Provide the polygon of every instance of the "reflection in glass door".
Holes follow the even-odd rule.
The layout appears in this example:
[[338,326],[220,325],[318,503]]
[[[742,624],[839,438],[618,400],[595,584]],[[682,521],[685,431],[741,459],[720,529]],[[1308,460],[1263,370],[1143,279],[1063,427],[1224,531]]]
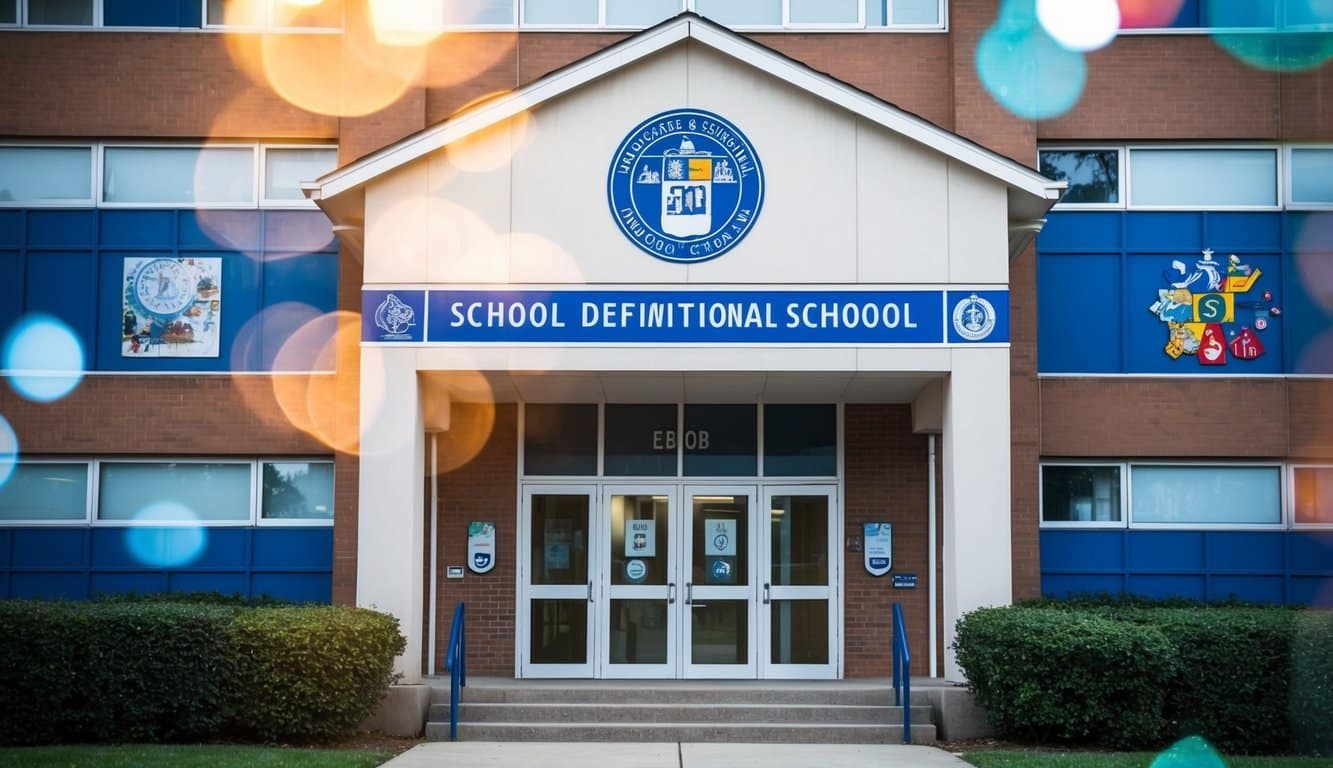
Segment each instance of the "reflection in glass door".
[[677,544],[674,489],[640,486],[608,486],[604,492],[604,523],[610,531],[601,546],[606,549],[605,598],[599,601],[599,636],[602,677],[676,677],[678,621]]
[[590,630],[594,612],[594,588],[589,545],[593,511],[593,487],[566,486],[528,487],[523,491],[527,525],[523,540],[523,577],[526,582],[527,610],[521,610],[526,626],[527,651],[523,656],[523,675],[533,677],[591,677],[593,673],[593,635]]
[[766,534],[762,545],[765,556],[761,569],[762,591],[760,644],[763,661],[762,676],[766,678],[831,678],[836,676],[836,604],[833,585],[837,583],[834,509],[835,489],[830,486],[765,487],[764,502]]
[[689,513],[684,540],[685,588],[684,603],[683,670],[685,678],[752,678],[757,675],[756,652],[754,546],[756,533],[750,512],[756,490],[752,487],[686,487]]

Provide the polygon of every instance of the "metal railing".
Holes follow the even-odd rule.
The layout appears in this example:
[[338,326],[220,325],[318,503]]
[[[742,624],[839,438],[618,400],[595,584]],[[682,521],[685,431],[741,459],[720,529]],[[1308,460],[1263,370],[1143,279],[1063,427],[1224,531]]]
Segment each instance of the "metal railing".
[[910,652],[901,604],[893,603],[893,667],[892,678],[895,705],[903,707],[903,743],[911,744],[911,694],[910,671]]
[[464,625],[465,621],[465,604],[460,601],[456,606],[453,617],[445,667],[450,671],[450,741],[457,741],[457,731],[460,689],[466,686],[465,641]]

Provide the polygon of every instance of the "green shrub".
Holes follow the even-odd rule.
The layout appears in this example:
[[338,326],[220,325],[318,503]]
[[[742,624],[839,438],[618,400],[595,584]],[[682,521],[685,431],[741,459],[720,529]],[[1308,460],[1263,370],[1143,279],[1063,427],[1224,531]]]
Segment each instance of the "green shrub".
[[1292,673],[1290,695],[1290,721],[1294,747],[1297,751],[1315,755],[1333,756],[1333,611],[1309,611],[1296,618],[1292,647]]
[[1021,608],[981,609],[962,617],[957,627],[958,662],[968,676],[970,686],[1001,737],[1052,743],[1097,743],[1115,747],[1155,744],[1162,734],[1167,682],[1175,672],[1173,648],[1162,633],[1153,628],[1081,613]]
[[93,598],[93,602],[102,603],[166,603],[179,604],[183,603],[235,607],[271,607],[297,604],[290,600],[263,595],[253,597],[237,593],[227,594],[216,592],[174,592],[172,593],[108,593]]
[[231,634],[238,665],[238,694],[234,726],[239,732],[266,740],[289,739],[304,741],[329,738],[350,732],[373,711],[386,688],[393,682],[392,660],[406,645],[394,617],[368,610],[319,606],[285,607],[239,612]]
[[0,744],[119,741],[191,741],[233,734],[267,739],[310,740],[348,734],[373,709],[390,681],[393,657],[404,648],[394,618],[367,610],[329,606],[248,608],[240,605],[135,600],[69,603],[0,600]]

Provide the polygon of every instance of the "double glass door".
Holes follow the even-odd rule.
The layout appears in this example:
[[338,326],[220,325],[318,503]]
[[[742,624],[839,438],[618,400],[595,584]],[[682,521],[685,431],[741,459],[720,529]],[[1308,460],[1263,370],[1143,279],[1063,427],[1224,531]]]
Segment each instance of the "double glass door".
[[520,635],[522,675],[533,677],[749,678],[835,677],[838,573],[834,543],[837,497],[833,486],[679,485],[637,485],[535,486],[525,487]]

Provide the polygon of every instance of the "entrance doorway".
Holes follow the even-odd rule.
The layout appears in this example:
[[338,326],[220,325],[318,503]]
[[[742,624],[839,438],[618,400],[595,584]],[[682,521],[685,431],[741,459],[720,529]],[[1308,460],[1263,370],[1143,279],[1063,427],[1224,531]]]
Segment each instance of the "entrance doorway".
[[836,542],[838,513],[836,485],[682,484],[650,482],[523,486],[520,585],[520,670],[524,677],[685,678],[832,678],[837,676],[840,564]]

